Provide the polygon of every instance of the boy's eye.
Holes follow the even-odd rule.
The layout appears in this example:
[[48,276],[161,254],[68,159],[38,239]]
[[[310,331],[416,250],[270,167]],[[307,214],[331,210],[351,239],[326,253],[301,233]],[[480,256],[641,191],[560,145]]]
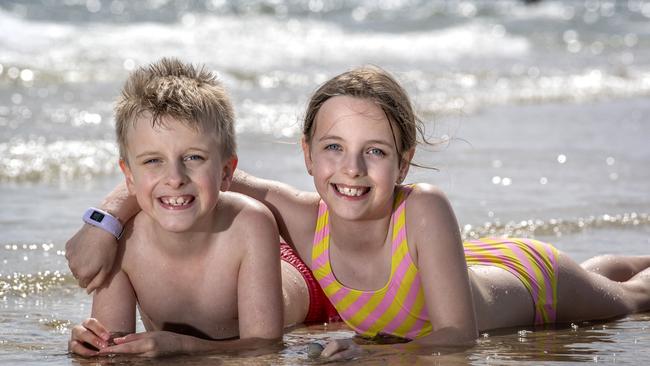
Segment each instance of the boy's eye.
[[184,160],[187,161],[196,161],[205,160],[202,156],[198,155],[188,155],[190,156],[186,156]]
[[327,144],[324,149],[327,150],[337,151],[341,151],[342,149],[342,147],[338,144]]
[[143,162],[143,164],[154,164],[160,162],[160,159],[156,158],[150,158],[152,159],[148,159]]

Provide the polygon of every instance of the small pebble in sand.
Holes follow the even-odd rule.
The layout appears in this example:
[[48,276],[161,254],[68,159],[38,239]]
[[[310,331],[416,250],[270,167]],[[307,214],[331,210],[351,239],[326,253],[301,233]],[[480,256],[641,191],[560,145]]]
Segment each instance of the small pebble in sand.
[[312,359],[319,358],[324,348],[321,344],[313,342],[308,344],[308,357]]

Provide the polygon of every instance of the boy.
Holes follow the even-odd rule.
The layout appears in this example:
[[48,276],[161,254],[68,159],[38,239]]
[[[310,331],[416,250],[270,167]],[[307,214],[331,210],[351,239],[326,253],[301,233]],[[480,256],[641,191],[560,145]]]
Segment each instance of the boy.
[[[135,195],[142,211],[127,224],[121,237],[116,261],[108,280],[94,294],[91,318],[72,330],[69,351],[84,356],[124,353],[152,356],[172,353],[251,348],[270,343],[281,337],[283,328],[283,304],[277,228],[272,215],[261,203],[242,195],[226,192],[237,164],[233,126],[234,114],[229,98],[211,73],[173,59],[164,59],[130,74],[116,106],[116,130],[120,153],[120,166],[131,194]],[[135,334],[137,304],[147,333]],[[109,346],[110,333],[131,334],[114,340],[115,345]],[[213,342],[217,339],[232,339],[227,341]]]

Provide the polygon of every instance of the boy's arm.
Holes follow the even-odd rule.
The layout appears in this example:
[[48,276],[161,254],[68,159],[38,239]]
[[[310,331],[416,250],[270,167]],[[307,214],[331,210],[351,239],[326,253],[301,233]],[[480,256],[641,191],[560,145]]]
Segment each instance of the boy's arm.
[[[98,288],[106,279],[112,269],[117,249],[117,241],[114,236],[103,230],[85,223],[78,232],[66,242],[66,257],[71,271],[78,280],[80,286],[86,288],[88,293]],[[120,222],[125,223],[140,211],[136,198],[130,195],[124,183],[120,183],[104,200],[100,208],[118,218]]]
[[237,286],[238,290],[238,303],[239,333],[241,339],[253,338],[270,339],[277,339],[281,337],[283,332],[283,305],[280,255],[278,241],[278,231],[272,216],[268,209],[260,205],[259,209],[248,211],[244,217],[246,230],[240,233],[241,239],[240,243],[244,246],[244,255],[240,266]]
[[87,319],[81,324],[72,329],[71,338],[69,342],[69,351],[87,357],[96,356],[102,354],[96,350],[90,348],[86,345],[91,345],[100,350],[108,346],[112,335],[119,333],[124,334],[133,333],[135,329],[136,296],[127,275],[118,268],[110,277],[106,284],[94,293],[91,317]]
[[277,181],[262,179],[251,175],[239,169],[235,171],[230,190],[247,195],[263,203],[270,209],[277,223],[280,234],[287,243],[297,249],[301,253],[310,253],[306,247],[301,249],[300,245],[311,244],[316,220],[319,197],[317,193],[301,191],[289,185]]

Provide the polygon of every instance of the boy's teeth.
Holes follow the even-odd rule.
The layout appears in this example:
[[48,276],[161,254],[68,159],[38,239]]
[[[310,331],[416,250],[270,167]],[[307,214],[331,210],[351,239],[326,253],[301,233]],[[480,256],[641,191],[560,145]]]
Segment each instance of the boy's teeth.
[[184,197],[163,197],[162,200],[163,203],[174,206],[179,206],[184,205],[189,202],[189,199],[185,199]]

